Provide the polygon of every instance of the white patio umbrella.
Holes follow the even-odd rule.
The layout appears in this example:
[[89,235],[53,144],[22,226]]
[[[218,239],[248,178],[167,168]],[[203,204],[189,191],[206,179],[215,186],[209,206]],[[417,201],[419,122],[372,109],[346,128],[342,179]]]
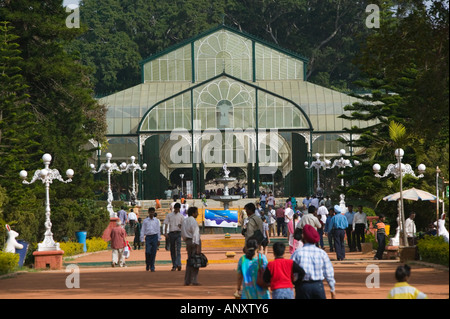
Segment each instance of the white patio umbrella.
[[[418,189],[412,188],[410,189],[402,191],[403,199],[409,200],[413,200],[418,201],[418,200],[427,201],[431,201],[436,200],[436,196],[428,192]],[[396,201],[400,199],[400,192],[396,192],[398,193],[391,194],[384,197],[383,200],[388,201]]]

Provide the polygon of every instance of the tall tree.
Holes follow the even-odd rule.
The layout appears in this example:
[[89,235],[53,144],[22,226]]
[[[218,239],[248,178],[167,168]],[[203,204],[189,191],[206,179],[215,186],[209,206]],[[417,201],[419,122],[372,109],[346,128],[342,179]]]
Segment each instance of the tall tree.
[[79,50],[83,63],[94,69],[93,78],[96,93],[104,94],[127,88],[140,82],[139,61],[166,48],[196,35],[222,23],[229,25],[303,55],[309,59],[307,79],[315,83],[344,90],[353,88],[353,83],[359,76],[358,68],[352,63],[368,30],[365,25],[365,8],[369,1],[340,0],[284,0],[280,1],[266,0],[153,0],[149,1],[137,0],[83,0],[80,8],[82,24],[87,30],[70,46],[72,50]]
[[27,87],[25,83],[20,65],[23,62],[20,56],[21,52],[17,42],[18,36],[13,33],[15,29],[7,22],[5,21],[0,23],[0,184],[8,190],[9,197],[14,198],[21,198],[23,194],[18,176],[18,172],[22,169],[25,163],[30,163],[32,158],[39,152],[40,143],[38,138],[38,133],[35,128],[36,119],[31,110],[29,102],[29,97],[26,93]]
[[26,93],[28,88],[22,75],[22,66],[23,61],[14,28],[8,22],[4,21],[0,23],[0,191],[3,198],[0,202],[0,220],[9,223],[20,222],[19,231],[24,233],[26,238],[37,239],[32,234],[36,234],[42,216],[36,213],[37,208],[42,205],[37,201],[32,188],[24,188],[19,177],[18,172],[31,164],[36,155],[40,153],[40,141],[39,134],[36,129],[36,117],[32,112],[28,94]]
[[[353,146],[361,147],[367,151],[361,156],[367,159],[358,170],[358,175],[362,176],[348,192],[356,196],[370,198],[376,202],[382,195],[377,190],[382,189],[387,190],[390,186],[395,185],[396,181],[380,181],[374,178],[371,167],[374,159],[383,166],[394,161],[395,144],[383,144],[388,147],[380,148],[380,141],[396,141],[395,135],[390,124],[394,121],[404,126],[409,134],[415,136],[415,142],[403,144],[405,148],[405,156],[403,161],[415,166],[422,162],[429,168],[422,180],[409,180],[410,184],[434,192],[434,166],[448,167],[449,119],[448,101],[449,96],[448,65],[449,60],[448,49],[448,1],[427,1],[425,5],[421,0],[398,1],[397,6],[392,2],[380,2],[381,14],[380,29],[372,31],[357,61],[367,80],[357,82],[360,86],[372,94],[359,97],[367,101],[350,105],[345,108],[352,115],[342,115],[341,118],[376,121],[374,125],[361,129],[356,127],[348,128],[349,132],[362,135],[360,139],[353,142]],[[443,172],[448,180],[448,170]],[[405,179],[405,188],[409,184]]]
[[21,72],[25,82],[29,86],[26,90],[30,107],[36,120],[35,128],[39,135],[38,140],[41,144],[40,153],[33,156],[33,166],[23,168],[30,170],[42,166],[40,159],[43,153],[50,153],[54,157],[51,165],[65,171],[69,167],[75,170],[76,176],[71,186],[60,183],[55,183],[53,188],[57,196],[73,198],[90,197],[92,193],[88,186],[92,179],[89,172],[86,168],[86,162],[91,153],[83,148],[90,139],[94,138],[103,142],[106,129],[106,110],[104,106],[99,105],[93,97],[93,92],[89,77],[89,70],[79,62],[77,56],[68,54],[65,49],[65,45],[79,36],[82,31],[75,28],[69,28],[65,25],[68,14],[63,8],[60,0],[38,0],[10,1],[0,0],[0,15],[9,21],[19,36],[17,43],[21,50]]

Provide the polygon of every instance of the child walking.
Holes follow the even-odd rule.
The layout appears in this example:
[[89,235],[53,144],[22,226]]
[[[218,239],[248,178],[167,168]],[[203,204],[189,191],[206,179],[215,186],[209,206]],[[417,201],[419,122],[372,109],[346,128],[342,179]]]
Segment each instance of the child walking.
[[402,266],[398,266],[396,270],[395,275],[397,282],[394,287],[388,294],[388,299],[428,299],[427,295],[421,292],[414,287],[408,284],[408,280],[411,275],[411,268],[407,265]]
[[374,258],[376,260],[382,260],[383,258],[383,254],[385,249],[386,243],[386,236],[385,225],[384,220],[385,222],[385,217],[382,213],[379,216],[379,220],[375,225],[376,230],[377,228],[377,233],[376,237],[378,244],[378,248],[376,254]]
[[265,282],[269,284],[272,292],[272,299],[294,299],[294,295],[293,282],[298,283],[302,281],[305,274],[305,271],[296,263],[291,259],[285,259],[284,255],[286,247],[283,242],[275,242],[273,246],[273,252],[275,260],[269,262],[263,276]]

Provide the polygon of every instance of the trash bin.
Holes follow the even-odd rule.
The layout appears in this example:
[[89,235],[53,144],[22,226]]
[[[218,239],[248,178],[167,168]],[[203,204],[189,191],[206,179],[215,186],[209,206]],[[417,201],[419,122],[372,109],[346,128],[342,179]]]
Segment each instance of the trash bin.
[[78,231],[74,234],[76,234],[77,242],[83,244],[83,251],[86,252],[87,250],[86,244],[87,232],[85,231]]
[[16,253],[19,254],[19,264],[18,262],[19,267],[23,267],[23,266],[26,256],[29,244],[26,241],[22,240],[17,240],[18,243],[24,246],[23,247],[22,249],[16,249]]

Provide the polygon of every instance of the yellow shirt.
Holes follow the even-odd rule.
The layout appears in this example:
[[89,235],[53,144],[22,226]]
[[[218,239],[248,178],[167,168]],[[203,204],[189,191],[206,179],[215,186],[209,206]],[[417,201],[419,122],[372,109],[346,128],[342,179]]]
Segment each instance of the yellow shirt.
[[397,282],[394,287],[389,293],[388,295],[388,299],[428,299],[427,295],[421,292],[414,287],[409,285],[407,282]]

